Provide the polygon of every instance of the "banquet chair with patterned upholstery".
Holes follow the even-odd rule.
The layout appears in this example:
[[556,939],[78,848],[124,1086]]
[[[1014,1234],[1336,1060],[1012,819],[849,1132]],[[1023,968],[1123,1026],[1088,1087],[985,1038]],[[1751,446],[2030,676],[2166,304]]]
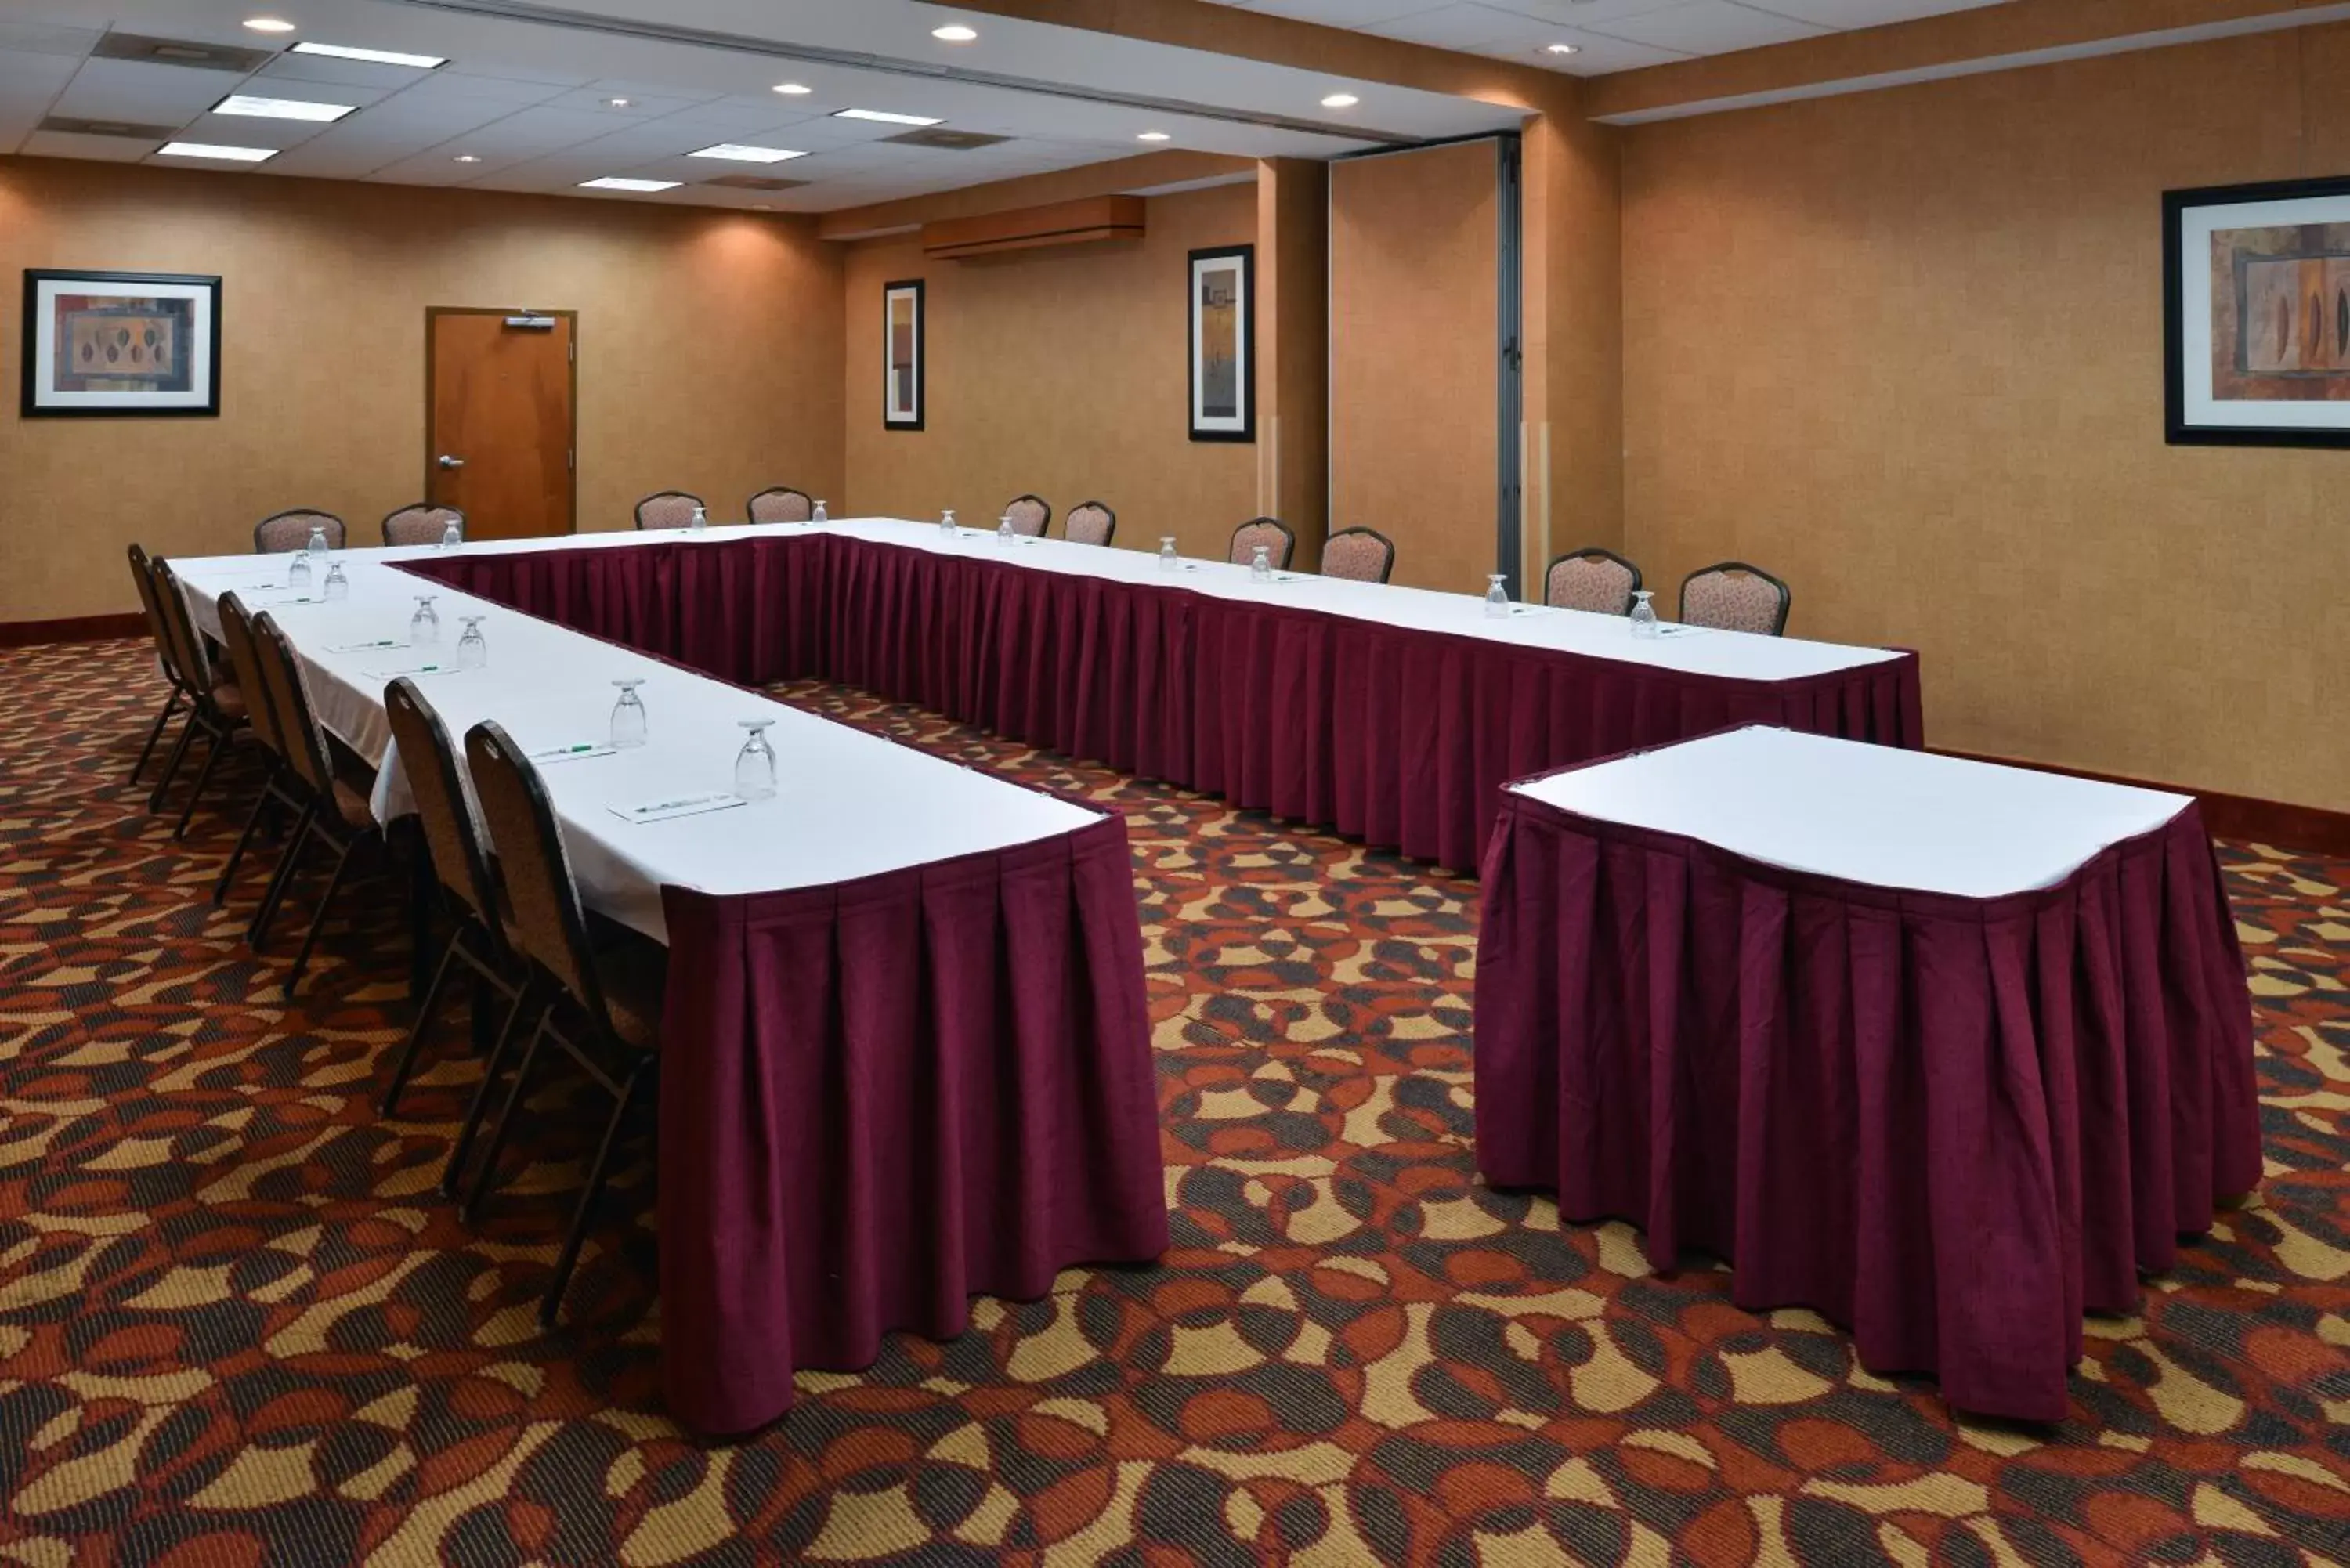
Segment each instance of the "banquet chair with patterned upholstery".
[[395,510],[385,517],[380,527],[385,546],[438,545],[442,541],[448,523],[454,521],[463,537],[467,521],[460,509],[418,502]]
[[639,530],[680,529],[689,527],[695,509],[705,505],[699,496],[680,491],[670,490],[655,493],[639,500],[635,508],[636,527]]
[[263,554],[287,554],[307,546],[313,528],[324,529],[328,548],[339,551],[346,546],[346,528],[342,520],[334,514],[312,508],[296,508],[272,514],[255,525],[255,551]]
[[1396,555],[1393,543],[1377,530],[1358,525],[1332,535],[1325,541],[1322,556],[1321,575],[1326,577],[1385,584],[1389,578]]
[[1071,510],[1066,516],[1064,525],[1065,538],[1069,542],[1107,546],[1112,544],[1118,521],[1113,510],[1099,501],[1088,501]]
[[746,504],[745,516],[751,524],[778,524],[808,522],[812,517],[813,501],[806,493],[785,486],[774,486],[752,495]]
[[1031,493],[1019,496],[1006,504],[1001,515],[1010,518],[1014,534],[1025,536],[1042,536],[1046,533],[1053,514],[1051,506],[1040,497]]
[[1682,582],[1679,618],[1687,625],[1773,636],[1782,635],[1789,614],[1792,592],[1784,582],[1762,569],[1737,561],[1727,561],[1693,572]]
[[298,659],[271,614],[265,612],[253,619],[253,640],[288,769],[298,784],[302,805],[289,842],[255,920],[251,945],[258,951],[265,942],[269,929],[296,876],[304,854],[314,838],[328,846],[336,856],[330,876],[317,901],[302,943],[283,986],[289,1001],[296,992],[358,849],[383,840],[366,790],[339,775],[302,675]]
[[1295,534],[1284,524],[1272,516],[1260,516],[1241,524],[1232,534],[1228,558],[1232,564],[1250,565],[1256,548],[1262,546],[1267,550],[1269,562],[1275,571],[1286,570],[1295,556]]
[[451,1197],[502,1070],[516,1026],[533,997],[532,971],[518,950],[515,931],[482,841],[452,739],[441,717],[412,680],[402,676],[387,686],[384,700],[390,730],[411,790],[434,878],[433,894],[453,926],[380,1104],[381,1115],[395,1116],[446,982],[460,963],[506,1002],[506,1011],[443,1171],[442,1191]]
[[224,593],[216,603],[223,643],[239,689],[245,694],[250,733],[265,752],[265,776],[237,840],[215,883],[212,901],[215,909],[224,905],[240,867],[262,822],[275,810],[284,809],[286,821],[297,820],[307,799],[305,785],[292,771],[286,754],[284,737],[255,640],[251,618],[238,593]]
[[1644,580],[1638,566],[1621,556],[1598,545],[1561,554],[1551,562],[1545,573],[1544,603],[1550,607],[1618,616],[1627,614]]
[[159,557],[151,562],[154,602],[164,626],[172,662],[181,673],[191,702],[190,714],[149,802],[149,811],[161,811],[167,790],[192,741],[201,736],[206,743],[206,753],[173,832],[174,838],[183,837],[197,805],[219,762],[236,738],[247,732],[247,697],[233,678],[214,671],[189,611],[182,587],[168,562]]
[[160,671],[167,683],[167,697],[131,769],[127,783],[135,785],[155,750],[166,728],[188,701],[187,685],[175,662],[156,598],[152,566],[143,548],[134,542],[126,551]]
[[561,827],[538,772],[499,723],[487,720],[467,732],[466,754],[483,818],[497,856],[521,950],[546,987],[549,1002],[540,1012],[461,1210],[467,1221],[473,1220],[530,1086],[542,1045],[551,1039],[614,1103],[539,1309],[541,1324],[553,1326],[625,1122],[633,1107],[655,1090],[668,954],[658,943],[613,927],[603,943],[593,940],[566,852]]

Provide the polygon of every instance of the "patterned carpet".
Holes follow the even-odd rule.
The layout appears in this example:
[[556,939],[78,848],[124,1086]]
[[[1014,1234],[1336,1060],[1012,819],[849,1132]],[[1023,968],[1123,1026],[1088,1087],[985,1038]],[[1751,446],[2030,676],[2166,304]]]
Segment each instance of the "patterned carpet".
[[657,1404],[648,1166],[625,1178],[584,1262],[568,1328],[542,1337],[531,1315],[581,1150],[539,1143],[473,1233],[430,1190],[475,1070],[454,1034],[397,1122],[370,1107],[404,1018],[405,935],[379,881],[370,919],[331,926],[314,982],[287,1008],[270,984],[293,938],[258,961],[234,940],[255,888],[214,912],[206,898],[234,823],[208,810],[179,846],[120,781],[157,694],[139,649],[115,644],[0,657],[0,1563],[30,1564],[992,1563],[1161,1568],[1259,1563],[2279,1563],[2350,1559],[2350,867],[2230,846],[2230,882],[2257,972],[2271,1183],[2152,1288],[2141,1318],[2095,1321],[2068,1422],[2038,1430],[1954,1421],[1928,1384],[1860,1372],[1845,1338],[1808,1313],[1737,1311],[1718,1272],[1652,1277],[1627,1230],[1561,1226],[1548,1203],[1481,1189],[1469,1149],[1474,884],[832,691],[788,696],[958,758],[1116,803],[1130,816],[1148,940],[1175,1247],[1158,1268],[1068,1275],[1044,1303],[979,1304],[975,1331],[948,1345],[898,1337],[869,1370],[804,1377],[801,1406],[755,1442],[707,1449],[681,1438]]

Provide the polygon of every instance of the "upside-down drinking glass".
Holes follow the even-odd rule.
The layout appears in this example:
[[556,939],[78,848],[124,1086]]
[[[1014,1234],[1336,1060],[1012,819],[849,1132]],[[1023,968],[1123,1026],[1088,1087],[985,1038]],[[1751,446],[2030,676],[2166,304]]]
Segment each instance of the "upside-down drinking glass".
[[814,504],[811,521],[815,523],[823,523],[828,521],[827,505],[824,500],[818,499]]
[[1270,582],[1274,575],[1268,546],[1259,545],[1253,547],[1250,569],[1252,580],[1261,583]]
[[482,615],[461,617],[463,627],[456,649],[456,663],[460,669],[476,670],[485,667],[487,660],[487,650],[485,639],[481,629]]
[[705,507],[700,504],[693,507],[689,527],[691,531],[699,532],[707,529],[708,522]]
[[1160,540],[1158,558],[1159,571],[1166,573],[1175,572],[1180,566],[1180,556],[1177,550],[1176,539],[1172,536],[1163,536]]
[[611,743],[617,750],[644,746],[649,737],[649,719],[646,708],[637,694],[637,688],[644,683],[642,678],[613,680],[612,684],[621,691],[611,714]]
[[1484,597],[1484,615],[1490,618],[1506,618],[1511,613],[1512,603],[1506,587],[1506,574],[1489,574],[1489,587]]
[[306,549],[308,556],[315,561],[323,562],[329,553],[329,547],[326,533],[322,525],[314,525],[311,529]]
[[322,587],[324,597],[329,601],[343,601],[348,598],[349,586],[342,563],[337,561],[330,563]]
[[764,733],[775,722],[771,717],[736,721],[748,735],[736,758],[734,772],[735,794],[749,801],[773,797],[777,793],[777,759]]
[[463,545],[463,525],[456,517],[452,516],[445,522],[439,544],[441,549],[450,549]]
[[1638,639],[1653,639],[1659,636],[1658,618],[1652,604],[1653,590],[1639,590],[1635,593],[1635,604],[1629,614],[1631,635]]
[[411,645],[418,647],[432,647],[438,645],[441,629],[440,619],[434,607],[434,595],[416,596],[417,607],[409,627]]
[[954,537],[958,531],[953,508],[948,508],[943,510],[940,527],[942,535],[949,538]]
[[287,587],[298,593],[307,594],[313,582],[312,569],[307,553],[298,551],[294,554],[288,569]]
[[1016,537],[1014,521],[1008,514],[1000,518],[997,537],[999,545],[1011,545]]

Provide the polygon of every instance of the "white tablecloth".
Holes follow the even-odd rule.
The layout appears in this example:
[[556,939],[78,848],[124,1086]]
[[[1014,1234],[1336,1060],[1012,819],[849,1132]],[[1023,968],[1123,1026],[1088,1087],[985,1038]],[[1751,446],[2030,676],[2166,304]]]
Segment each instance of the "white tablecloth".
[[[216,634],[218,596],[238,589],[250,612],[271,611],[300,656],[322,723],[380,769],[374,807],[385,821],[414,809],[381,702],[387,670],[435,659],[453,662],[463,616],[480,613],[490,652],[487,668],[417,678],[459,746],[472,724],[495,718],[525,751],[608,741],[615,678],[639,678],[650,722],[646,747],[543,768],[585,900],[598,911],[665,940],[660,888],[667,883],[722,896],[816,887],[1044,839],[1096,823],[1097,813],[423,580],[390,565],[431,550],[343,551],[352,593],[344,602],[282,606],[284,589],[286,556],[173,560],[198,623]],[[737,719],[774,719],[768,739],[778,755],[779,794],[719,812],[643,825],[621,822],[607,808],[730,788],[743,735]],[[418,595],[432,592],[442,623],[438,649],[330,652],[330,649],[378,639],[405,639]],[[484,544],[475,551],[530,547]]]
[[1689,836],[1766,865],[1872,886],[1987,898],[2054,886],[2112,844],[2155,830],[2193,804],[2188,796],[1763,727],[1748,727],[1565,772],[1512,786],[1522,794],[1587,817]]

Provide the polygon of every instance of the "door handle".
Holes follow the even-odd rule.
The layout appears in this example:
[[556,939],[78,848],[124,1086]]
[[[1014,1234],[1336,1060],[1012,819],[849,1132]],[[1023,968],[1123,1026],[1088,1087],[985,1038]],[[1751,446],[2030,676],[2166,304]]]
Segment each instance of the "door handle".
[[444,470],[457,470],[464,467],[464,460],[456,456],[442,454],[437,459],[439,467]]

